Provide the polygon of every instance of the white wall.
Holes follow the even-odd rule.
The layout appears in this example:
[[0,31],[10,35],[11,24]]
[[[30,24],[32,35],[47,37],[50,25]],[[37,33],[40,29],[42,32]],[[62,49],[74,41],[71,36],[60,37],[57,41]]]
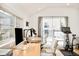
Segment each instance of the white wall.
[[30,23],[30,27],[32,27],[36,29],[38,33],[38,17],[41,16],[68,16],[69,17],[68,21],[69,19],[69,25],[71,29],[72,33],[76,33],[78,37],[79,35],[79,25],[78,27],[79,23],[79,10],[75,8],[69,8],[65,7],[67,8],[48,8],[39,12],[36,14],[32,15],[29,19]]
[[[26,22],[29,22],[29,29],[30,27],[30,21],[31,23],[30,18],[28,15],[24,20],[23,18],[23,28],[26,29],[27,27],[26,26]],[[31,25],[31,27],[32,27],[32,26]]]

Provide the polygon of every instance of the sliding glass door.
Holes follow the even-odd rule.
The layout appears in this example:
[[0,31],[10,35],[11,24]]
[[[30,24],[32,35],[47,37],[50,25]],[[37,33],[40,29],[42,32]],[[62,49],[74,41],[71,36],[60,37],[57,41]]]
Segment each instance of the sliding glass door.
[[42,18],[42,29],[41,33],[42,37],[44,43],[52,41],[53,35],[53,22],[52,17],[46,17]]
[[[58,42],[59,46],[63,46],[64,43],[65,35],[63,32],[61,32],[61,27],[66,27],[68,23],[68,22],[67,22],[68,20],[67,20],[67,17],[59,17],[59,16],[53,16],[53,17],[52,16],[41,17],[39,20],[40,20],[39,24],[42,24],[40,25],[41,30],[39,30],[41,32],[37,34],[40,34],[42,39],[42,43],[47,43],[48,41],[49,43],[53,41],[53,39],[58,39],[60,41]],[[41,33],[41,34],[40,33]]]

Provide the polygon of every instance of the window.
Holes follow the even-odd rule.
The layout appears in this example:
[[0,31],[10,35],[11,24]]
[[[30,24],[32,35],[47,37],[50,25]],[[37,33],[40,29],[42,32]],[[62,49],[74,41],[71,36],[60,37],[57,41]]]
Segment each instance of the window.
[[[68,25],[67,21],[68,21],[67,17],[60,16],[62,17],[58,16],[52,16],[54,17],[50,16],[45,16],[40,18],[42,19],[38,22],[42,22],[38,24],[41,24],[41,28],[40,26],[41,30],[38,31],[41,31],[41,35],[43,43],[44,42],[49,42],[53,41],[53,38],[57,38],[59,41],[59,45],[62,46],[63,46],[64,42],[65,36],[63,32],[61,32],[61,28],[62,26],[65,27]],[[39,36],[39,33],[38,34]]]
[[68,17],[54,17],[52,18],[53,22],[53,37],[55,38],[59,38],[59,40],[63,40],[64,38],[64,34],[65,33],[61,32],[61,27],[66,27],[67,25],[66,21],[67,23],[67,19],[66,18]]
[[5,13],[7,12],[2,13],[4,12],[0,12],[0,41],[5,40],[9,38],[14,37],[14,33],[13,28],[14,30],[14,20],[13,19],[14,17],[8,14]]
[[22,19],[21,19],[18,17],[12,15],[8,13],[1,10],[0,11],[0,44],[1,42],[10,41],[11,39],[16,40],[14,39],[15,37],[15,33],[14,28],[16,27],[20,27],[21,29],[22,25]]

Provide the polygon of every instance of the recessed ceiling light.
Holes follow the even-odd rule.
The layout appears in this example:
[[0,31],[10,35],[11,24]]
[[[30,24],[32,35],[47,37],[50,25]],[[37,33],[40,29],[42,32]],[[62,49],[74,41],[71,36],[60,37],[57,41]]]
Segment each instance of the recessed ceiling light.
[[71,3],[66,3],[67,6],[71,5],[69,4]]

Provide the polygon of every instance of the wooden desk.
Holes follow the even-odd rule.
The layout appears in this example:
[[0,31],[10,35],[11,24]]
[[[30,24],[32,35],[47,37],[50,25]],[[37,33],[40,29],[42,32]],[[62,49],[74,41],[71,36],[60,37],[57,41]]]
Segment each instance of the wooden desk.
[[36,43],[27,43],[27,45],[23,45],[23,42],[20,43],[20,44],[16,46],[16,47],[13,51],[13,56],[40,56],[40,48],[41,50],[40,45],[41,45],[40,42]]

